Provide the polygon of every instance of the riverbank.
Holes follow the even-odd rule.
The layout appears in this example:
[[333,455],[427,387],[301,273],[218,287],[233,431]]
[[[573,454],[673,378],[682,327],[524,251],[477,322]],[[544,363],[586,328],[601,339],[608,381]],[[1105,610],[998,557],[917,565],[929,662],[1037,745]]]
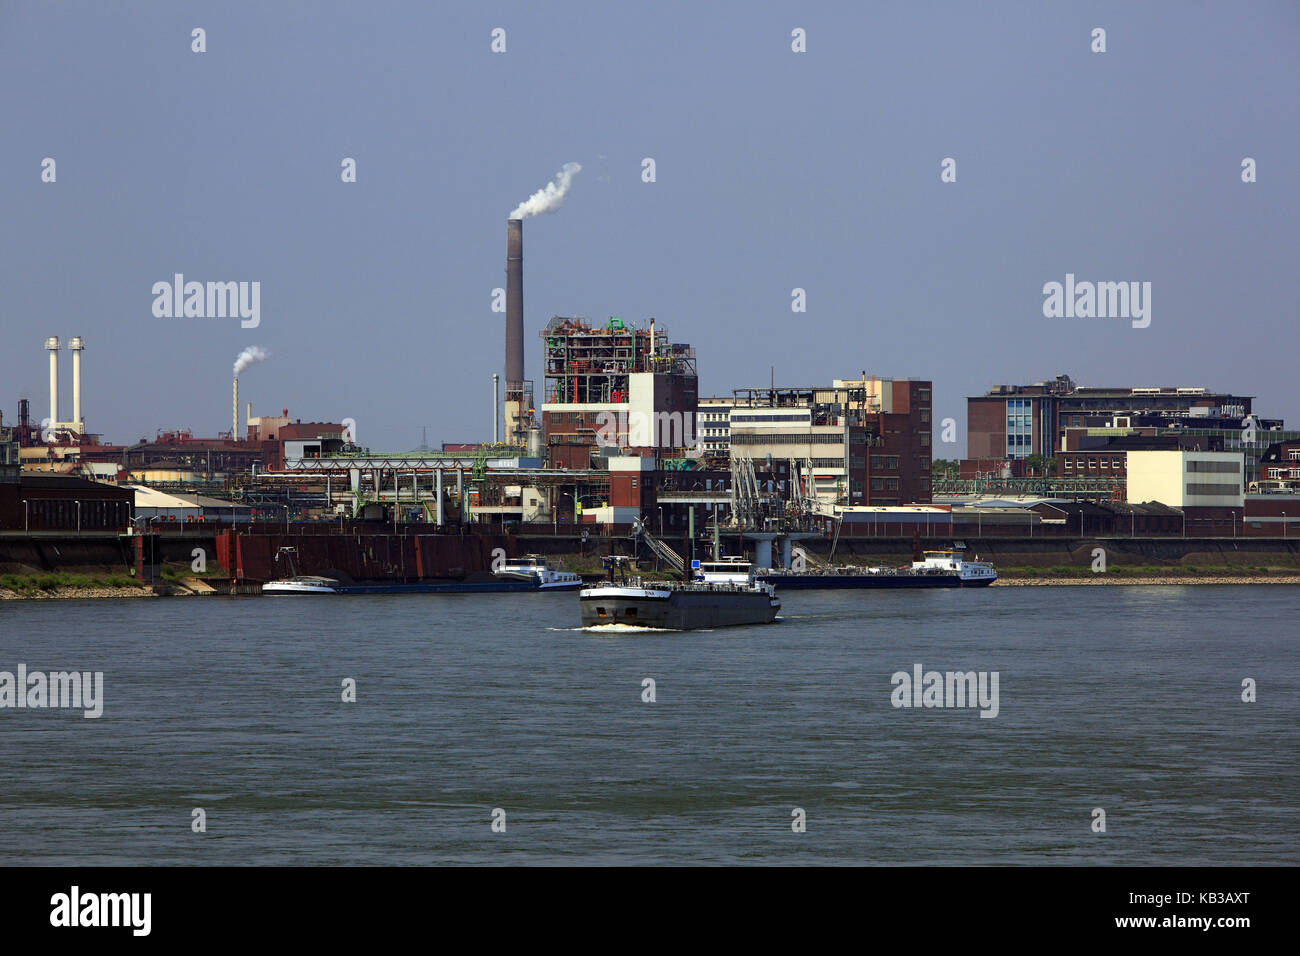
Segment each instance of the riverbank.
[[196,578],[169,577],[150,586],[124,574],[10,574],[0,575],[0,600],[65,600],[143,598],[213,594],[217,591],[210,585]]
[[1259,566],[1204,567],[1200,566],[1144,566],[1140,567],[1112,566],[1105,571],[1094,572],[1087,568],[1059,567],[1048,568],[998,568],[999,579],[992,586],[1115,585],[1141,585],[1272,584],[1293,585],[1300,584],[1300,572],[1293,568],[1274,568]]
[[125,574],[73,574],[67,573],[21,574],[8,573],[0,576],[0,600],[45,600],[98,598],[157,597],[153,590]]
[[1167,585],[1300,585],[1300,575],[1244,576],[1233,575],[1203,576],[1179,575],[1175,576],[1155,575],[1151,576],[1100,574],[1089,576],[1052,578],[1032,577],[1001,577],[990,586],[1113,586],[1136,585],[1144,586]]
[[0,601],[15,600],[71,600],[94,599],[139,598],[152,598],[161,596],[148,587],[61,587],[47,590],[41,589],[30,592],[15,592],[0,587]]

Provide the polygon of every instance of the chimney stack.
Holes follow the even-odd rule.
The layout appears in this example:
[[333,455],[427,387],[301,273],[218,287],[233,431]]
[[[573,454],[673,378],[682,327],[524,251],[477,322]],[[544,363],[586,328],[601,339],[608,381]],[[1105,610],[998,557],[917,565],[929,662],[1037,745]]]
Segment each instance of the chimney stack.
[[521,385],[524,380],[522,278],[522,219],[508,220],[507,241],[506,333],[506,371],[507,390],[513,385]]
[[60,342],[57,336],[52,336],[46,339],[45,347],[50,353],[50,417],[51,427],[57,426],[58,418],[58,354],[60,347]]
[[84,434],[84,426],[81,413],[81,361],[80,356],[85,347],[82,337],[76,336],[71,339],[68,347],[72,352],[73,372],[73,409],[72,420],[79,434]]
[[239,402],[238,387],[238,377],[236,376],[233,381],[232,431],[231,436],[233,441],[238,441],[238,406]]
[[517,431],[523,412],[524,366],[524,341],[522,266],[522,219],[510,219],[507,223],[506,347],[505,352],[506,391],[505,396],[505,429],[508,441]]
[[492,401],[493,417],[492,440],[494,444],[499,443],[499,426],[500,422],[499,395],[499,373],[492,373],[492,380],[493,396]]

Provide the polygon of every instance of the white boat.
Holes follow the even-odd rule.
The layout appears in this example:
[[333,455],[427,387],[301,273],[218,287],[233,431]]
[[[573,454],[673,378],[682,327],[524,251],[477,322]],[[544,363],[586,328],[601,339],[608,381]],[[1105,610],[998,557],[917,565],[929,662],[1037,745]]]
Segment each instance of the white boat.
[[582,577],[575,573],[552,568],[548,564],[545,558],[537,555],[528,555],[520,558],[507,559],[501,568],[493,572],[495,576],[502,579],[530,581],[540,590],[576,590],[582,587]]
[[299,575],[288,578],[268,582],[262,585],[262,593],[271,595],[304,594],[328,594],[339,593],[340,582],[335,579],[321,576]]
[[992,563],[979,561],[977,555],[975,560],[966,559],[961,552],[955,550],[923,551],[922,560],[912,562],[912,570],[917,573],[955,573],[962,586],[977,586],[990,584],[998,578]]

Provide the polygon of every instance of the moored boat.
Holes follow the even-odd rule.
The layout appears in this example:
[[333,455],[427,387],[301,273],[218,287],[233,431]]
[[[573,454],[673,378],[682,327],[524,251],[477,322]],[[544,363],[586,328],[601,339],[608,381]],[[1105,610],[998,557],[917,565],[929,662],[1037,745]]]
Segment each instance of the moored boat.
[[268,582],[262,585],[261,593],[271,595],[302,594],[332,594],[339,593],[340,583],[337,579],[322,576],[306,575],[298,575],[287,578]]
[[493,572],[498,579],[529,582],[535,585],[537,590],[576,590],[582,586],[582,578],[578,574],[550,567],[545,558],[537,555],[528,555],[520,558],[507,559],[501,567]]
[[798,571],[782,569],[761,569],[756,574],[757,579],[785,589],[918,588],[959,588],[988,586],[998,579],[992,563],[967,559],[957,550],[925,551],[911,566],[894,567],[882,566],[839,566]]

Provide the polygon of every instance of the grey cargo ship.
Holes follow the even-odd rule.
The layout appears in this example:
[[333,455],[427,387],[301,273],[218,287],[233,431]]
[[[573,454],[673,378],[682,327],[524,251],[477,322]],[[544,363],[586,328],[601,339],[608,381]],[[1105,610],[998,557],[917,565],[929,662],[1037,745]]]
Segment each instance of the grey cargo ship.
[[[628,578],[625,573],[626,559],[607,559],[610,581],[579,591],[582,626],[613,624],[680,630],[687,630],[773,622],[782,606],[771,585],[755,581],[721,583],[700,581],[685,582],[645,581],[638,577]],[[620,580],[615,580],[616,569],[620,574]]]

